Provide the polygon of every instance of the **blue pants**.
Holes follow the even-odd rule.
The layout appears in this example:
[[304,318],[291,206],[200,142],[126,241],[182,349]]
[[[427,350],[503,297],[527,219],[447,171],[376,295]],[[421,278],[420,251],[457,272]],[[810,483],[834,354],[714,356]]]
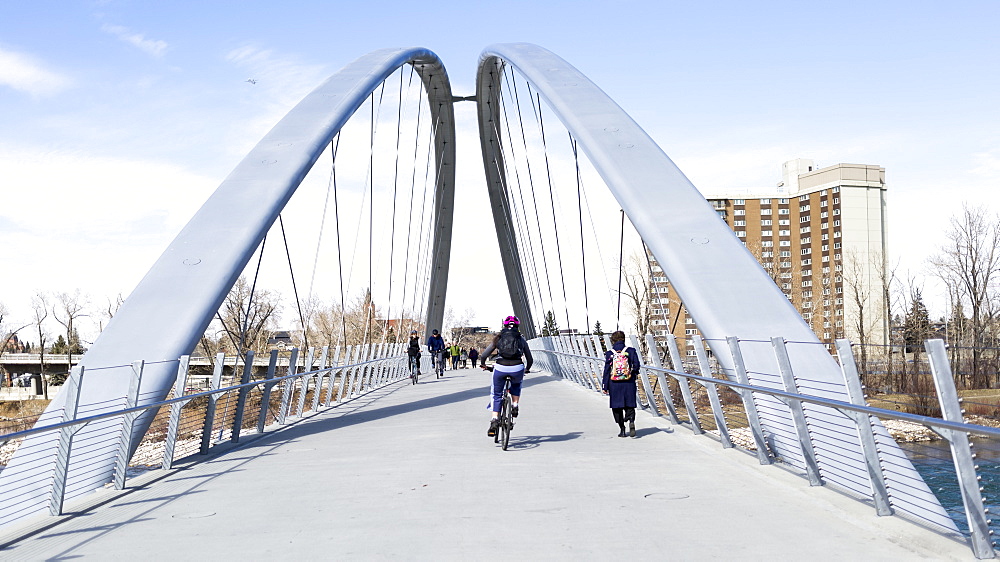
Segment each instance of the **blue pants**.
[[492,387],[491,391],[492,397],[492,412],[499,412],[500,410],[503,397],[502,393],[504,388],[504,378],[510,377],[510,387],[509,391],[512,396],[520,396],[525,367],[524,364],[509,366],[495,364],[494,366]]

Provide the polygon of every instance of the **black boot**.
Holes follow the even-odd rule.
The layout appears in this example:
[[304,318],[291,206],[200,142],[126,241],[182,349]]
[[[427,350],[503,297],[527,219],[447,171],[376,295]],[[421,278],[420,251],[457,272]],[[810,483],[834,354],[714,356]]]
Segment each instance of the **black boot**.
[[625,428],[624,424],[620,425],[620,432],[618,435],[618,437],[622,437],[623,439],[626,435]]

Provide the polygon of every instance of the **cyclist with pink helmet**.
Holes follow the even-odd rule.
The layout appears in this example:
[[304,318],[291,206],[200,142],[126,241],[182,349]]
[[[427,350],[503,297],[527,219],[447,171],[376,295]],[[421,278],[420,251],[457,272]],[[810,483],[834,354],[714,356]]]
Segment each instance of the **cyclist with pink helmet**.
[[498,418],[503,398],[504,379],[509,377],[513,417],[517,417],[519,412],[519,401],[524,374],[531,368],[533,360],[529,346],[519,331],[519,319],[515,316],[508,316],[503,322],[503,328],[480,356],[480,366],[486,370],[486,360],[496,352],[498,356],[494,363],[491,393],[492,397],[492,417],[488,432],[489,436],[495,436],[499,422]]

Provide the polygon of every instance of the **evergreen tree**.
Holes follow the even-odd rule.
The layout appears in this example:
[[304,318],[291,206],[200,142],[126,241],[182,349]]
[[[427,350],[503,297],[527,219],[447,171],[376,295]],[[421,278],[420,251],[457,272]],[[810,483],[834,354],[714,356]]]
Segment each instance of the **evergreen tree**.
[[542,337],[549,336],[555,336],[559,335],[559,328],[554,315],[554,311],[547,311],[544,316],[544,322],[541,333]]
[[604,334],[601,324],[599,320],[598,319],[595,323],[594,327],[593,334],[599,337],[599,338],[603,338]]
[[922,300],[922,296],[920,290],[914,290],[912,297],[911,306],[904,320],[904,351],[908,353],[912,352],[917,353],[922,349],[924,340],[928,338],[930,334],[930,321],[928,312],[926,307]]
[[65,339],[61,333],[52,345],[50,351],[54,354],[67,354],[69,347]]

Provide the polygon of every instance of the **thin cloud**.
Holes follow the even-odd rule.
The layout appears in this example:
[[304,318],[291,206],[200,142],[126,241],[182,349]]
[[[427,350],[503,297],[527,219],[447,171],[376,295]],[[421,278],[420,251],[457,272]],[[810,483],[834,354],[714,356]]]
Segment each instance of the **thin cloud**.
[[71,86],[71,80],[67,77],[44,68],[42,64],[29,56],[0,48],[0,86],[5,86],[34,95],[43,96],[53,95]]
[[156,57],[161,57],[168,47],[167,41],[147,39],[141,34],[133,32],[126,27],[114,25],[106,24],[102,26],[102,31],[115,36],[119,39],[138,48],[150,55]]

